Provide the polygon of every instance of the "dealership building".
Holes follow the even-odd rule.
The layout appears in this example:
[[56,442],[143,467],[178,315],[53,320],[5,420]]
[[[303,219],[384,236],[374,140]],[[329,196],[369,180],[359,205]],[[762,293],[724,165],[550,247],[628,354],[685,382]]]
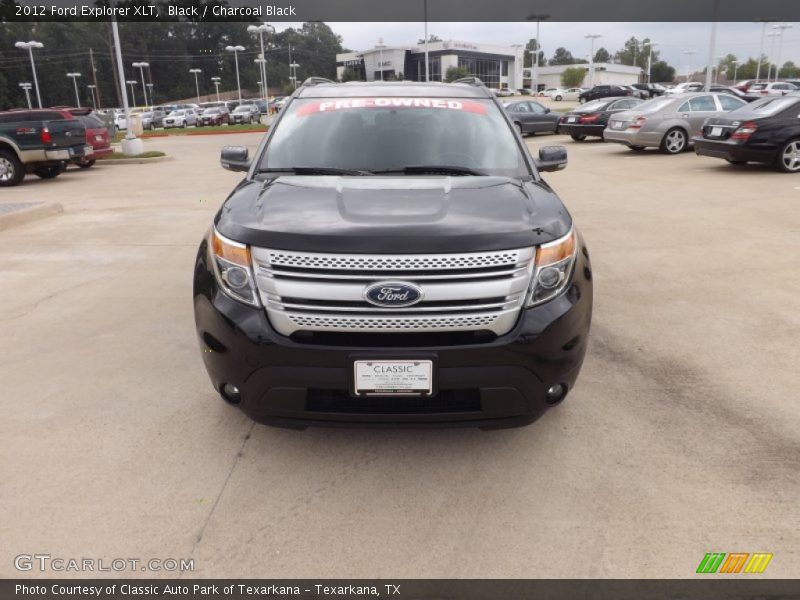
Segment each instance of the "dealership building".
[[[464,67],[473,75],[479,78],[489,87],[497,89],[503,88],[516,89],[523,87],[522,71],[524,46],[520,45],[514,46],[501,46],[449,40],[428,43],[428,65],[430,81],[443,81],[449,67]],[[425,44],[410,46],[379,46],[368,50],[337,54],[337,78],[341,79],[346,68],[354,71],[357,79],[368,81],[395,79],[425,81]]]
[[[540,66],[538,70],[538,89],[544,89],[562,86],[561,75],[567,68],[580,68],[585,69],[585,76],[579,87],[591,87],[591,85],[630,85],[640,82],[644,70],[639,67],[618,64],[604,63],[595,63],[593,82],[589,72],[590,64],[583,64],[573,64],[554,66]],[[531,88],[531,81],[529,69],[525,68],[525,85],[520,87]]]

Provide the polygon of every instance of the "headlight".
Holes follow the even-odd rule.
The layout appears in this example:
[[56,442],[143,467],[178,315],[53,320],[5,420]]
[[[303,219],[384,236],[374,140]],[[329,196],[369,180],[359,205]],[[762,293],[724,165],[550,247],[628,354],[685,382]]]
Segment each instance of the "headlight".
[[253,273],[250,252],[248,246],[225,238],[213,228],[210,233],[209,246],[214,272],[218,283],[224,292],[235,299],[254,306],[259,306],[258,293]]
[[557,240],[538,247],[535,254],[533,274],[526,306],[532,307],[552,299],[563,291],[568,284],[575,260],[577,245],[576,235],[573,228],[567,235]]

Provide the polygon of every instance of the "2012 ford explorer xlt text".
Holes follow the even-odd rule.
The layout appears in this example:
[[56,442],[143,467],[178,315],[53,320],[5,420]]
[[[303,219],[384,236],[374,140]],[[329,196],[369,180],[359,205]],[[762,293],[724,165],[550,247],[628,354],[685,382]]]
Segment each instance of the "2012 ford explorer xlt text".
[[563,147],[544,147],[534,160],[499,103],[476,78],[451,84],[389,83],[334,83],[316,78],[306,82],[291,97],[251,161],[246,147],[224,147],[220,160],[226,168],[248,172],[222,206],[198,251],[194,279],[194,310],[203,359],[215,390],[258,422],[299,427],[320,424],[427,424],[496,427],[528,424],[564,399],[575,383],[586,351],[592,305],[592,275],[587,248],[569,213],[538,172],[563,168],[567,160]]

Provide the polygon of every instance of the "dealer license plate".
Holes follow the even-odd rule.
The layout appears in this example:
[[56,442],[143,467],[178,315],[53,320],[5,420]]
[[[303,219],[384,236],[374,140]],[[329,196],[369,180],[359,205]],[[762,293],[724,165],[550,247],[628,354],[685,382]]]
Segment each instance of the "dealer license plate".
[[576,122],[576,118],[574,117],[569,117],[567,121],[568,123],[572,123]]
[[718,137],[722,136],[722,128],[720,127],[712,127],[711,132],[711,136]]
[[356,395],[430,395],[433,391],[433,362],[429,360],[388,360],[369,361],[359,360],[354,362],[354,390]]
[[619,130],[621,130],[625,128],[625,122],[623,121],[612,121],[612,129]]

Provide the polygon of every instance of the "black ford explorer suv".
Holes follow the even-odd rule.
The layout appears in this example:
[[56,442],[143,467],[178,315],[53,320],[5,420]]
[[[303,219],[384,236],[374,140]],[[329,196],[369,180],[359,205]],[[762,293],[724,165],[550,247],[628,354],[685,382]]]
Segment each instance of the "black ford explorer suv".
[[534,160],[494,95],[474,77],[451,84],[393,83],[335,83],[313,77],[291,96],[251,161],[245,147],[224,147],[220,160],[226,168],[247,173],[221,207],[197,254],[194,278],[194,310],[203,359],[215,390],[260,423],[297,427],[328,424],[459,425],[497,427],[528,424],[564,399],[575,383],[586,351],[592,307],[592,276],[588,251],[566,208],[538,172],[564,168],[567,158],[563,147],[544,147]]

